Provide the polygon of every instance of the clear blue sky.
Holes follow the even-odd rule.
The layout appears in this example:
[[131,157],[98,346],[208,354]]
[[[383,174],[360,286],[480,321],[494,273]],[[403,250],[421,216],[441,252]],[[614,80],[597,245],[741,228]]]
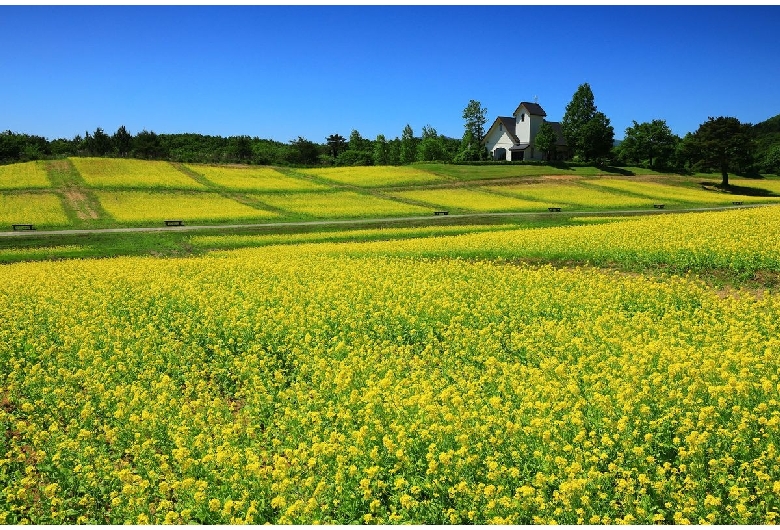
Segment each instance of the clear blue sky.
[[472,98],[488,109],[488,126],[497,115],[510,115],[520,102],[538,99],[551,121],[559,121],[579,84],[590,83],[598,109],[609,117],[619,139],[632,121],[663,119],[681,137],[711,116],[734,116],[745,122],[757,123],[780,113],[780,6],[287,6],[0,6],[0,129],[65,139],[101,127],[110,135],[122,124],[134,135],[144,129],[162,133],[190,132],[222,136],[247,135],[286,142],[299,136],[322,143],[331,132],[348,137],[353,128],[367,138],[400,136],[407,122],[418,136],[423,125],[432,125],[439,133],[458,138],[463,134],[462,110]]

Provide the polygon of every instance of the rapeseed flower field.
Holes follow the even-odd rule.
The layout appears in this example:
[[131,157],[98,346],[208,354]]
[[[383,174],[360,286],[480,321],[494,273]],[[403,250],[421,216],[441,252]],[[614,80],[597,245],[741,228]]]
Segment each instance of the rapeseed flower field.
[[68,159],[76,169],[89,187],[100,188],[128,188],[181,189],[196,190],[205,189],[207,187],[175,168],[169,162],[118,158],[72,157]]
[[27,162],[7,165],[0,165],[0,190],[33,188],[47,188],[51,186],[45,169],[42,162],[38,161]]
[[305,179],[287,176],[275,169],[267,167],[233,167],[189,164],[184,167],[204,176],[216,186],[232,190],[265,191],[307,191],[323,189],[327,189],[327,187]]
[[736,258],[778,271],[776,207],[718,213],[667,215],[569,229],[568,243],[581,257],[602,247],[618,260],[630,248],[649,265],[645,272],[624,273],[587,266],[529,265],[508,257],[521,257],[534,237],[538,252],[559,252],[567,243],[551,229],[512,230],[384,242],[349,243],[327,242],[220,251],[189,258],[132,257],[9,264],[0,268],[0,523],[204,523],[651,524],[660,523],[777,524],[780,505],[780,296],[770,291],[721,292],[692,276],[655,275],[653,266],[686,249],[701,248],[710,263],[726,263]]
[[69,222],[58,196],[53,193],[45,192],[18,192],[0,196],[0,225],[6,225],[10,229],[11,224],[26,224],[30,223],[42,227],[65,226]]

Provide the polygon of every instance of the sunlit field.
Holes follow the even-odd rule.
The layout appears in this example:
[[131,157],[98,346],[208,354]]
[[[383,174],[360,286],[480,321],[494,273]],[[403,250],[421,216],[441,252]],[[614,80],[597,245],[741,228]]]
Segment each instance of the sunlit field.
[[81,175],[88,186],[98,188],[136,188],[205,189],[205,186],[173,167],[170,163],[162,161],[150,161],[131,159],[92,158],[73,157],[69,159]]
[[[780,179],[776,178],[756,179],[748,179],[731,177],[729,181],[732,186],[736,186],[768,191],[768,192],[780,195]],[[776,201],[778,198],[774,198]]]
[[546,209],[548,205],[543,203],[504,196],[477,189],[455,188],[444,188],[440,189],[418,190],[392,192],[392,195],[399,197],[428,203],[436,207],[458,211],[478,211],[485,212],[508,211],[541,211]]
[[499,259],[533,258],[547,260],[575,261],[600,265],[619,264],[634,267],[652,267],[661,264],[678,273],[721,269],[747,277],[759,270],[780,271],[780,217],[778,207],[770,206],[726,211],[637,217],[598,225],[511,230],[498,233],[465,234],[449,237],[427,238],[424,250],[407,241],[368,244],[355,247],[355,252],[399,256],[424,255],[428,257],[465,257]]
[[5,165],[0,165],[0,189],[49,188],[51,184],[47,177],[46,171],[42,162],[37,161]]
[[[764,203],[778,200],[766,197],[755,197],[729,194],[712,191],[700,190],[668,185],[659,183],[642,182],[619,179],[594,179],[588,184],[606,189],[631,193],[644,196],[650,200],[681,204],[687,203],[698,204],[730,204],[734,201],[742,201],[746,203]],[[755,186],[756,181],[750,181]]]
[[97,191],[96,194],[102,206],[117,222],[139,222],[143,221],[160,222],[173,219],[192,221],[218,221],[268,219],[278,217],[277,213],[254,208],[214,193],[191,193],[124,191]]
[[0,223],[7,230],[11,229],[11,224],[33,224],[39,227],[47,227],[67,225],[68,219],[63,209],[59,198],[53,193],[40,192],[36,193],[18,193],[6,195],[0,195]]
[[272,168],[264,167],[249,167],[241,168],[221,166],[199,165],[186,165],[188,169],[204,176],[210,181],[219,187],[235,190],[262,191],[299,191],[327,189],[327,187],[305,179],[289,177]]
[[636,208],[652,206],[652,201],[644,198],[640,198],[616,192],[605,191],[591,188],[585,185],[556,183],[534,183],[487,188],[498,192],[509,194],[519,197],[540,202],[550,206],[568,205],[583,208],[601,208],[605,209],[626,208]]
[[430,209],[419,206],[402,203],[373,196],[343,191],[345,192],[319,193],[259,194],[252,195],[260,201],[277,208],[297,214],[318,218],[367,217],[378,216],[405,215],[431,213]]
[[[780,514],[780,298],[775,291],[717,290],[692,276],[657,275],[653,270],[688,254],[706,266],[780,271],[777,211],[774,207],[723,212],[656,216],[598,226],[492,232],[366,243],[305,243],[216,252],[192,259],[124,258],[10,264],[0,267],[0,421],[5,432],[0,457],[0,521],[7,523],[178,523],[657,524],[773,524]],[[631,274],[585,266],[530,265],[517,260],[523,256],[576,257],[584,264],[588,257],[640,261],[647,268]]]
[[428,237],[436,235],[447,235],[490,231],[509,230],[516,227],[513,225],[458,225],[454,226],[438,226],[407,228],[360,229],[292,234],[245,235],[221,235],[193,236],[189,238],[189,243],[196,247],[207,248],[226,248],[280,244],[293,244],[319,242],[352,241],[362,241],[374,239],[405,239],[417,237]]
[[379,187],[434,183],[445,180],[441,177],[413,167],[397,166],[369,166],[367,167],[339,167],[301,170],[307,174],[314,175],[337,183],[363,187]]

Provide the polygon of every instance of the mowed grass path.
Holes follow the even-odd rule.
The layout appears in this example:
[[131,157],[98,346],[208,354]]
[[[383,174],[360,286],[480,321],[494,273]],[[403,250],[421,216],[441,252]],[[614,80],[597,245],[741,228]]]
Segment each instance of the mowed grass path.
[[[177,219],[212,224],[258,220],[283,221],[374,218],[379,217],[432,216],[434,210],[447,210],[453,213],[546,212],[549,206],[562,206],[565,210],[601,211],[652,208],[654,203],[663,202],[670,208],[728,205],[737,200],[748,204],[777,202],[780,198],[780,179],[775,177],[761,180],[731,179],[736,187],[729,193],[700,187],[701,176],[688,177],[655,175],[617,177],[617,173],[635,173],[636,168],[624,170],[527,165],[461,166],[438,164],[416,164],[412,166],[351,167],[296,169],[249,166],[242,167],[188,164],[123,159],[75,157],[48,163],[33,162],[0,167],[0,195],[7,204],[0,220],[8,231],[11,223],[34,223],[46,227],[99,228],[158,225],[161,219]],[[52,203],[52,198],[59,198],[65,215]],[[41,189],[50,189],[53,195],[40,194]]]

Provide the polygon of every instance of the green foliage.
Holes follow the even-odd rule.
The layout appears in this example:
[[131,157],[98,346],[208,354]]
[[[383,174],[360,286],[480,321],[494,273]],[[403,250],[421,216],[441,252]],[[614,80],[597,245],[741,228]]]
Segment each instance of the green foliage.
[[650,122],[638,123],[634,120],[632,126],[626,128],[624,140],[617,149],[621,161],[632,164],[636,164],[653,169],[668,169],[674,166],[674,155],[681,138],[674,135],[664,120],[657,119]]
[[373,161],[374,165],[390,165],[390,149],[388,144],[384,135],[380,134],[376,138],[373,149]]
[[548,161],[554,158],[557,148],[557,135],[551,124],[545,121],[540,126],[535,138],[535,148],[546,153],[546,158]]
[[342,149],[346,147],[346,139],[339,134],[332,134],[325,139],[330,150],[330,154],[334,159],[337,158]]
[[124,125],[121,125],[111,138],[114,149],[120,157],[126,157],[130,153],[132,146],[132,135],[127,130]]
[[417,142],[414,136],[413,130],[408,123],[403,130],[401,138],[400,149],[400,162],[403,164],[409,164],[415,161],[417,152],[416,146]]
[[693,145],[689,148],[693,154],[695,163],[700,169],[721,171],[722,179],[722,187],[728,187],[728,171],[736,172],[744,168],[748,163],[751,154],[752,142],[750,126],[742,123],[735,117],[721,117],[715,118],[709,117],[707,121],[701,124],[694,135],[687,140]]
[[608,118],[602,113],[597,111],[592,90],[587,82],[579,86],[568,106],[561,123],[562,132],[571,151],[576,157],[586,161],[597,161],[602,164],[609,156],[614,142],[614,131]]
[[288,155],[288,162],[297,165],[314,165],[317,163],[320,152],[319,147],[314,143],[300,136],[297,139],[290,142],[292,149]]
[[485,129],[487,110],[479,101],[474,100],[470,100],[462,115],[465,122],[464,126],[465,130],[461,149],[457,157],[462,160],[481,160],[486,158],[487,154],[485,150],[480,148],[485,135]]

